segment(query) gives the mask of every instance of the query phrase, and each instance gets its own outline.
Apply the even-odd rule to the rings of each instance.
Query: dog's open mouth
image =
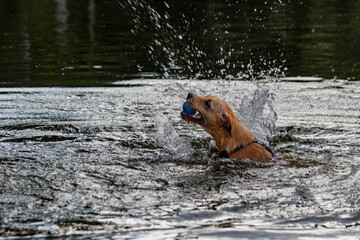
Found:
[[[203,118],[201,113],[197,110],[189,106],[187,102],[185,102],[183,106],[183,110],[181,113],[181,118],[187,122],[188,123],[195,123],[199,124],[203,123]]]

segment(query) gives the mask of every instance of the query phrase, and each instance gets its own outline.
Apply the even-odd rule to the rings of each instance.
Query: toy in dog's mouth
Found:
[[[184,102],[183,106],[183,110],[181,113],[181,118],[187,122],[188,123],[195,123],[199,124],[203,123],[204,120],[200,112],[197,110],[189,106],[188,102]]]

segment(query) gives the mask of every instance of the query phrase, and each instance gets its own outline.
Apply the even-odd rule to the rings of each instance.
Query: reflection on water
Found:
[[[105,238],[150,239],[188,238],[213,239],[240,237],[254,239],[285,239],[316,238],[321,239],[342,238],[355,239],[359,236],[360,208],[359,125],[360,85],[356,82],[326,80],[322,82],[279,82],[275,100],[265,92],[269,86],[239,81],[202,81],[136,80],[117,82],[118,86],[103,88],[0,88],[0,236],[27,235],[40,234],[37,238],[101,239]],[[179,116],[187,89],[198,89],[201,94],[209,93],[224,98],[233,109],[249,107],[241,104],[243,99],[258,91],[263,92],[252,99],[253,104],[248,108],[267,108],[262,97],[267,96],[269,103],[278,115],[276,127],[268,137],[270,144],[282,159],[264,164],[243,160],[221,159],[211,151],[212,144],[211,139],[200,127],[186,124]],[[247,119],[247,110],[238,114],[241,119]]]
[[[243,78],[247,79],[259,76],[277,76],[285,74],[292,76],[316,76],[331,78],[337,77],[358,80],[360,71],[358,48],[360,36],[360,3],[356,1],[267,1],[228,1],[220,3],[211,0],[191,1],[165,1],[151,2],[142,0],[104,1],[85,0],[73,1],[63,0],[39,1],[1,0],[0,18],[3,23],[0,27],[0,81],[3,86],[42,86],[107,85],[113,81],[136,78],[157,78],[161,76],[168,78]]]

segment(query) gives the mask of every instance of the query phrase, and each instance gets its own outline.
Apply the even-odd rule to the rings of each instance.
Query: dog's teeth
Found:
[[[196,111],[196,112],[193,116],[193,117],[198,118],[202,117],[201,116],[199,112],[200,111]]]

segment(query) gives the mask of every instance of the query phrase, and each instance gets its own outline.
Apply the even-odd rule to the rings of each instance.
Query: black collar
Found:
[[[266,150],[270,152],[272,156],[272,158],[275,158],[276,156],[272,150],[262,142],[260,141],[256,138],[255,137],[252,141],[244,145],[241,145],[235,148],[233,151],[227,152],[227,150],[225,150],[221,151],[219,156],[222,158],[228,158],[233,154],[241,150],[254,143],[260,144],[266,148]]]

